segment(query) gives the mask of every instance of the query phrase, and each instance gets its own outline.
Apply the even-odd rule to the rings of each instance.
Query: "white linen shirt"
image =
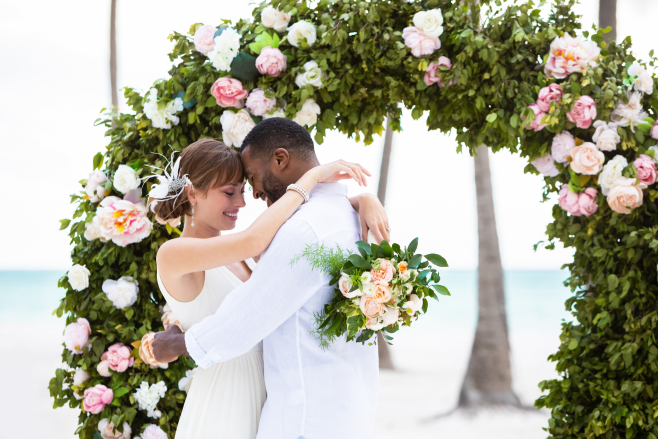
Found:
[[[378,353],[377,346],[345,341],[345,337],[335,341],[326,352],[320,349],[318,339],[310,333],[315,327],[314,317],[333,296],[333,287],[329,287],[330,276],[312,268],[305,259],[291,266],[291,260],[310,244],[320,243],[329,248],[339,247],[356,252],[355,242],[360,239],[360,222],[347,197],[347,188],[341,184],[316,184],[309,199],[281,228],[257,265],[250,279],[228,295],[215,314],[192,326],[185,334],[186,348],[196,363],[203,368],[242,355],[262,340],[267,398],[262,412],[257,439],[366,439],[372,437],[378,389]]]

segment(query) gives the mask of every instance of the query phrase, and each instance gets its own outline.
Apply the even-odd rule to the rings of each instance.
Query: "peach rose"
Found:
[[[244,89],[242,84],[240,81],[229,76],[218,78],[211,88],[211,95],[216,98],[216,101],[218,105],[225,108],[232,107],[239,109],[243,108],[244,104],[244,100],[248,95],[248,91]]]
[[[395,268],[391,262],[385,259],[377,259],[376,262],[379,263],[379,269],[375,269],[371,270],[372,282],[374,283],[383,282],[387,285],[392,280],[393,276],[396,271]]]
[[[158,367],[165,369],[168,368],[168,363],[159,363],[155,358],[153,353],[152,342],[153,342],[155,333],[153,332],[149,332],[143,336],[139,349],[139,355],[143,362],[150,365],[152,369]]]
[[[131,431],[130,425],[126,422],[123,423],[123,433],[116,430],[114,424],[106,418],[100,421],[98,425],[98,429],[102,438],[105,439],[131,439],[132,429]]]
[[[596,102],[590,96],[581,96],[576,102],[572,110],[567,115],[568,120],[575,123],[578,128],[586,129],[590,127],[597,114]]]
[[[89,346],[89,338],[91,331],[89,322],[84,318],[79,318],[77,321],[66,326],[64,338],[66,348],[77,354],[83,353],[82,349]]]
[[[613,211],[624,214],[630,214],[632,209],[641,206],[643,203],[643,194],[642,190],[648,187],[643,183],[636,184],[636,179],[620,177],[612,184],[607,199],[608,204]]]
[[[359,306],[364,315],[368,318],[373,318],[379,316],[383,310],[383,305],[379,302],[372,296],[362,296],[359,303]]]
[[[604,154],[592,143],[588,142],[584,142],[581,146],[577,146],[572,149],[570,154],[572,158],[571,167],[573,171],[579,174],[592,175],[596,175],[601,171],[605,158]]]
[[[214,39],[214,35],[217,30],[214,26],[208,25],[203,25],[196,30],[194,37],[194,41],[195,49],[202,54],[206,55],[214,49],[215,45]]]
[[[101,360],[107,361],[110,369],[120,373],[125,371],[129,367],[133,366],[134,359],[131,355],[131,349],[126,346],[122,343],[117,343],[109,347],[109,349],[101,356]]]
[[[165,306],[160,308],[162,315],[161,319],[164,326],[166,330],[168,326],[174,325],[178,326],[183,333],[185,331],[180,323],[174,315],[169,305],[165,305]]]
[[[106,405],[111,403],[113,399],[113,391],[105,386],[100,384],[90,388],[86,389],[84,393],[83,407],[85,411],[94,414],[100,413]]]
[[[266,74],[272,77],[278,77],[287,67],[287,57],[278,48],[274,48],[267,46],[262,49],[256,60],[256,66],[260,74]]]
[[[392,297],[392,293],[390,287],[386,284],[379,283],[375,283],[375,288],[374,292],[372,296],[376,301],[383,304],[389,302]]]

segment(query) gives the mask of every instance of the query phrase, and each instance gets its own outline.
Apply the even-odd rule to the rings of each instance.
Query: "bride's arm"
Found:
[[[181,238],[168,241],[158,251],[157,262],[171,277],[179,277],[189,273],[199,272],[244,260],[260,254],[268,247],[278,230],[300,206],[304,200],[301,195],[293,191],[289,191],[257,218],[251,226],[242,232],[207,239]],[[308,192],[319,182],[332,182],[352,178],[361,185],[365,185],[365,175],[370,175],[361,165],[340,161],[316,167],[309,171],[296,183]]]
[[[383,239],[390,243],[390,230],[387,216],[383,206],[379,200],[374,194],[364,193],[359,195],[349,198],[350,203],[359,215],[362,229],[362,239],[368,242],[368,231],[371,231],[377,243],[380,243]]]

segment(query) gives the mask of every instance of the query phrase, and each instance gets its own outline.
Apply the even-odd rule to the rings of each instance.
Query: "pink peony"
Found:
[[[578,202],[578,207],[581,214],[588,217],[596,212],[598,208],[596,201],[596,197],[598,193],[597,189],[589,187],[579,195]]]
[[[535,114],[535,119],[527,127],[528,130],[533,130],[536,132],[540,131],[547,126],[542,123],[542,118],[547,114],[542,111],[537,104],[529,104],[528,108],[532,109]]]
[[[231,78],[230,76],[225,76],[218,79],[211,87],[211,95],[216,98],[217,104],[222,107],[233,107],[237,109],[243,108],[244,104],[244,100],[248,95],[248,91],[244,89],[242,84],[239,80]]]
[[[278,77],[280,73],[286,70],[287,66],[287,57],[277,48],[273,48],[268,46],[263,48],[262,49],[260,54],[256,60],[256,67],[261,74],[266,74],[273,77]]]
[[[545,72],[548,77],[561,79],[565,78],[572,73],[582,73],[586,70],[588,66],[597,66],[596,59],[600,55],[600,50],[596,43],[589,41],[583,41],[582,37],[574,38],[566,34],[564,37],[556,37],[550,45],[549,57],[545,67]]]
[[[656,121],[652,127],[650,133],[651,137],[654,139],[658,140],[658,121]]]
[[[153,424],[149,424],[145,429],[141,436],[141,439],[167,439],[167,434],[158,426]]]
[[[643,154],[633,162],[633,164],[637,171],[637,179],[641,182],[647,185],[650,185],[656,182],[657,172],[655,164],[653,159],[647,155]]]
[[[199,27],[195,33],[194,38],[195,49],[202,54],[206,55],[214,49],[215,45],[214,39],[214,35],[217,30],[214,26],[208,25],[204,25]]]
[[[272,109],[276,103],[276,98],[271,99],[265,96],[265,93],[262,89],[256,88],[249,95],[246,101],[246,106],[253,115],[259,116],[263,116],[268,111]]]
[[[440,56],[437,63],[433,62],[427,67],[424,77],[424,82],[429,86],[438,83],[439,87],[445,87],[445,83],[441,77],[436,74],[440,71],[439,66],[445,66],[451,69],[452,65],[451,62],[446,56]],[[454,79],[447,85],[453,85],[456,80]]]
[[[147,210],[143,201],[140,197],[141,193],[140,189],[130,191],[123,199],[113,196],[107,197],[102,200],[94,218],[94,224],[98,225],[102,239],[111,240],[117,245],[124,247],[132,243],[139,242],[149,236],[153,225],[147,217]]]
[[[109,362],[105,360],[102,361],[101,360],[97,366],[97,371],[100,375],[104,377],[108,377],[112,376],[112,373],[109,368]]]
[[[562,133],[558,134],[553,138],[551,150],[551,154],[555,161],[559,163],[568,163],[568,157],[570,157],[571,150],[576,146],[575,139],[572,134],[567,131],[563,131]]]
[[[563,209],[569,213],[575,216],[580,216],[581,212],[579,202],[579,195],[571,191],[568,184],[563,184],[559,192],[558,205]]]
[[[89,322],[84,318],[79,318],[77,321],[66,326],[65,330],[64,341],[67,349],[71,350],[74,354],[79,354],[83,353],[83,347],[89,347],[89,338],[91,331]]]
[[[120,373],[125,371],[129,367],[133,366],[134,359],[131,355],[131,349],[126,346],[122,343],[117,343],[109,347],[108,351],[101,356],[101,360],[106,360],[110,369]]]
[[[534,159],[531,163],[543,176],[552,177],[559,175],[559,170],[556,168],[554,159],[550,154],[546,154],[545,156]]]
[[[113,399],[113,391],[105,386],[99,384],[91,388],[86,389],[84,393],[83,407],[85,411],[95,414],[100,413],[106,405],[111,403]]]
[[[576,102],[572,110],[567,115],[568,120],[575,123],[578,128],[586,129],[590,127],[597,114],[596,103],[590,96],[581,96]]]
[[[546,112],[550,111],[550,103],[554,101],[559,102],[561,99],[563,94],[563,90],[561,86],[557,84],[551,84],[547,87],[545,87],[540,90],[536,104],[537,104],[541,111]]]
[[[420,57],[423,55],[428,55],[441,48],[440,39],[427,36],[423,31],[414,26],[403,29],[402,38],[403,36],[405,45],[411,49],[411,53],[416,57]]]

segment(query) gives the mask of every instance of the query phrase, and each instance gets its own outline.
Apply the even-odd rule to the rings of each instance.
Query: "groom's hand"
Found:
[[[186,348],[184,335],[178,326],[174,325],[170,325],[165,331],[156,333],[152,345],[153,353],[156,360],[161,363],[166,363],[174,361],[178,357],[182,355],[190,356]]]

